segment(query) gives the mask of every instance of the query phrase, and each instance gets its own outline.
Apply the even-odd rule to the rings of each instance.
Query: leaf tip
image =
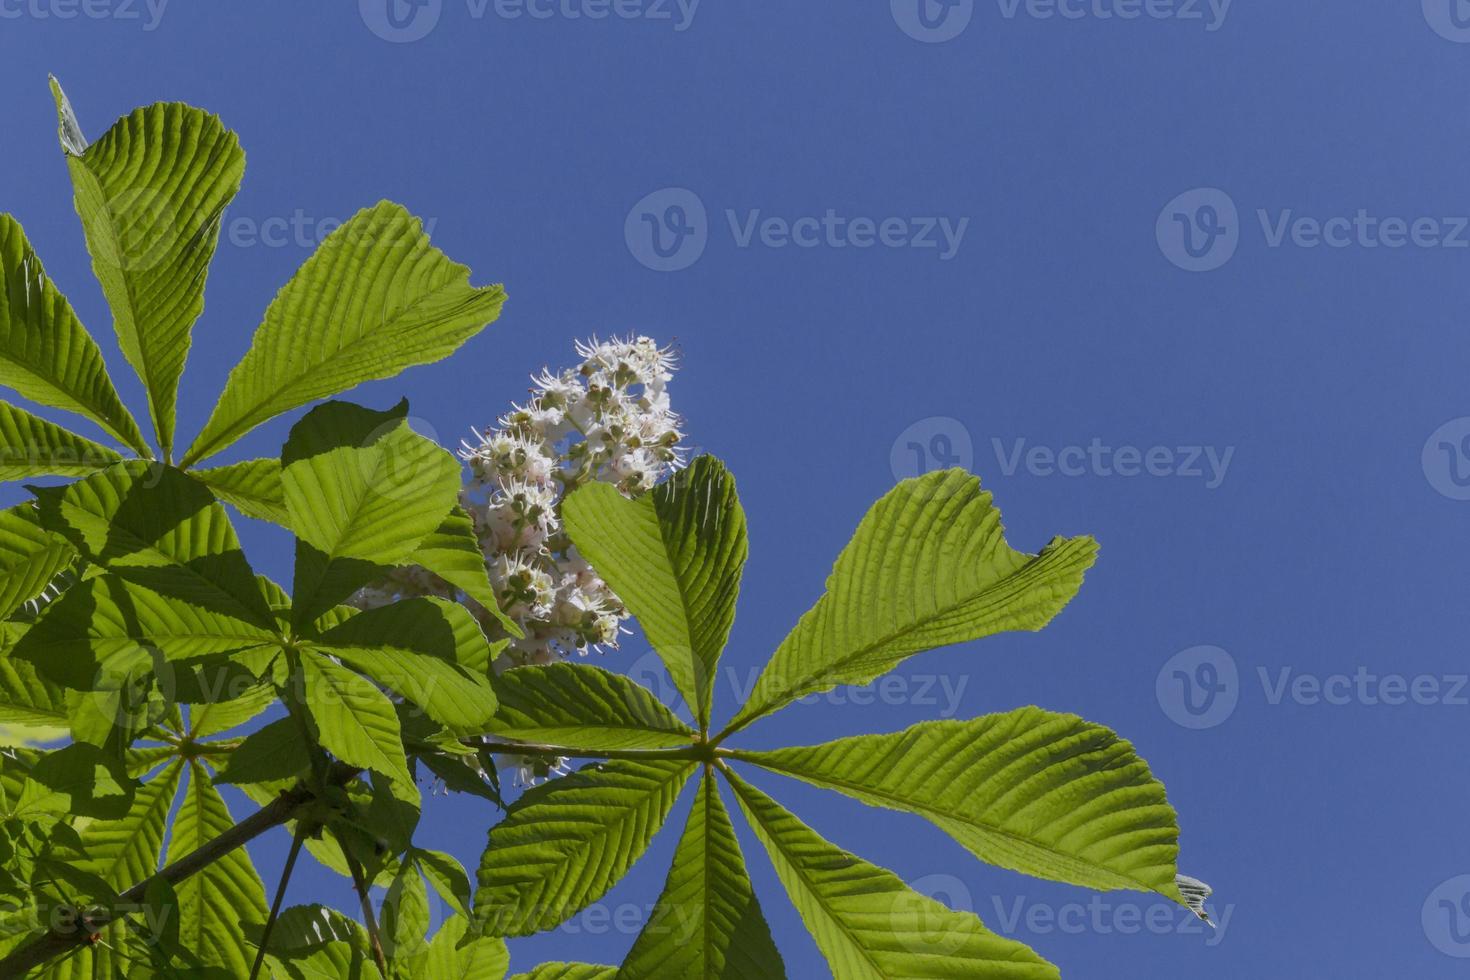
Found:
[[[59,137],[64,152],[71,156],[80,156],[86,153],[88,144],[70,102],[55,74],[48,74],[48,81],[58,113]]]

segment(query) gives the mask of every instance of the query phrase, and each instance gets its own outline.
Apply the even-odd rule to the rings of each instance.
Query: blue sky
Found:
[[[1051,627],[915,657],[870,699],[833,696],[791,709],[742,735],[745,746],[797,744],[1034,704],[1104,722],[1132,740],[1165,783],[1182,819],[1182,869],[1214,884],[1219,932],[1203,935],[1144,894],[1094,895],[981,866],[927,824],[758,773],[754,781],[836,841],[1028,942],[1074,977],[1462,977],[1470,950],[1465,772],[1469,411],[1470,194],[1464,171],[1470,4],[1074,0],[740,4],[716,0],[444,0],[389,16],[383,1],[230,5],[108,0],[0,0],[0,83],[5,93],[0,207],[20,217],[49,270],[99,336],[109,322],[70,202],[45,75],[59,75],[91,137],[137,104],[175,99],[210,108],[240,133],[249,158],[244,187],[230,211],[183,385],[180,435],[192,437],[275,292],[333,223],[386,196],[426,217],[437,245],[510,293],[504,317],[451,361],[364,388],[353,397],[382,408],[406,393],[416,418],[450,444],[524,394],[530,371],[568,362],[574,337],[636,330],[678,344],[684,361],[671,392],[695,442],[731,464],[749,517],[752,552],[716,710],[729,717],[747,680],[818,593],[830,563],[870,502],[917,467],[958,461],[994,490],[1015,546],[1036,551],[1054,534],[1094,533],[1103,551],[1080,596]],[[595,914],[513,947],[515,968],[558,957],[617,963],[658,892],[691,793],[662,837]],[[757,889],[793,977],[827,975],[758,845],[742,832]],[[485,805],[439,797],[428,802],[423,837],[474,866],[493,812]],[[290,555],[282,532],[240,521],[256,568],[285,579]],[[352,906],[345,883],[313,867],[290,897]],[[241,442],[238,458],[275,452],[291,420],[277,420]],[[635,636],[605,666],[637,670],[647,647]],[[279,839],[255,849],[264,877],[273,882],[284,851]],[[114,378],[137,407],[137,380],[112,356]]]

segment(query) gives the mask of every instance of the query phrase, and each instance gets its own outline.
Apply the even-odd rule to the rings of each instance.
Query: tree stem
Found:
[[[309,789],[302,787],[284,792],[272,802],[211,841],[166,867],[156,875],[171,884],[177,884],[269,830],[288,822],[302,806],[313,801],[314,796]],[[53,927],[34,941],[13,951],[0,960],[0,977],[20,977],[57,956],[87,944],[90,933],[84,928]],[[117,904],[122,907],[144,901],[150,878],[136,884],[120,895]],[[333,782],[344,786],[361,770],[340,766],[333,774]]]
[[[663,760],[669,759],[707,761],[715,757],[729,755],[732,750],[704,743],[675,748],[657,749],[587,750],[540,744],[512,742],[480,742],[478,747],[497,754],[590,759]]]
[[[389,972],[376,916],[372,906],[369,888],[361,865],[350,851],[344,839],[339,835],[335,835],[352,877],[354,887],[358,894],[376,965],[384,978],[388,978]]]
[[[279,915],[283,899],[306,835],[305,823],[298,823],[291,848],[289,852],[268,918],[264,925],[260,942],[260,946],[250,974],[250,980],[256,980],[265,958],[272,931]]]

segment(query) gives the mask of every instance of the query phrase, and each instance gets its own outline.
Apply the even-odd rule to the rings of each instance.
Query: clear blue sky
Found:
[[[59,75],[91,137],[136,104],[179,99],[212,109],[241,134],[249,159],[244,188],[230,212],[183,387],[180,430],[192,436],[271,298],[327,223],[387,196],[434,221],[435,242],[511,295],[504,317],[453,360],[356,393],[380,407],[407,393],[414,413],[450,443],[524,393],[530,371],[567,360],[574,336],[635,330],[679,343],[685,362],[671,391],[695,441],[731,463],[748,512],[753,546],[728,664],[743,680],[816,596],[831,561],[868,504],[919,458],[960,458],[997,494],[1014,545],[1035,551],[1054,533],[1095,533],[1103,552],[1081,595],[1044,634],[1010,636],[914,658],[875,705],[823,702],[790,710],[743,736],[747,746],[802,743],[1036,703],[1111,725],[1135,743],[1165,782],[1183,820],[1183,869],[1214,884],[1220,935],[1178,934],[1146,895],[1093,896],[981,866],[922,821],[862,807],[774,776],[755,781],[841,844],[978,911],[991,927],[1031,943],[1073,977],[1463,977],[1470,952],[1466,813],[1467,631],[1468,423],[1439,427],[1469,415],[1470,182],[1465,171],[1470,47],[1449,2],[1232,3],[1101,0],[1054,5],[987,0],[919,12],[916,0],[831,3],[633,2],[597,20],[598,0],[559,0],[516,18],[523,5],[444,0],[398,30],[372,2],[145,5],[143,0],[0,0],[0,82],[5,98],[0,208],[15,212],[88,325],[105,339],[109,324],[72,209],[45,74]],[[604,904],[609,914],[512,947],[518,969],[548,957],[617,962],[662,881],[689,795],[663,837]],[[754,839],[744,836],[753,876],[793,978],[826,973]],[[442,796],[429,801],[424,836],[474,867],[490,808]],[[256,567],[285,579],[289,554],[281,532],[240,521]],[[313,868],[291,895],[351,906],[346,885]],[[289,422],[278,419],[238,446],[239,457],[276,451]],[[606,665],[626,670],[647,650],[635,636]],[[272,882],[283,851],[277,840],[256,852]],[[139,386],[116,356],[112,373],[136,407]],[[738,705],[729,683],[717,695],[725,717]]]

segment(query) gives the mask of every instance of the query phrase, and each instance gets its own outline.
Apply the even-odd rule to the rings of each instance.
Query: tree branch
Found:
[[[258,951],[250,976],[250,980],[256,980],[264,962],[272,932],[280,911],[287,888],[306,836],[307,830],[305,823],[298,822],[295,834],[269,914],[263,928]]]
[[[678,759],[701,761],[711,761],[714,757],[729,755],[733,750],[721,748],[708,743],[697,743],[676,748],[659,749],[585,750],[557,746],[528,743],[483,741],[468,743],[495,754],[590,759],[658,760]]]
[[[366,927],[368,932],[373,955],[380,974],[386,979],[389,974],[388,967],[376,915],[373,908],[368,884],[362,867],[340,835],[336,835],[343,855],[349,869],[355,889],[359,897]]]
[[[271,829],[287,823],[301,807],[313,801],[316,796],[306,787],[298,787],[281,793],[274,801],[214,839],[169,865],[150,878],[138,883],[119,895],[117,905],[122,906],[133,905],[142,901],[149,883],[155,878],[161,878],[171,884],[177,884]],[[53,926],[42,936],[0,959],[0,977],[21,977],[59,955],[86,944],[91,934],[86,928],[78,925],[69,928]],[[331,776],[337,785],[344,785],[357,775],[360,770],[340,766]]]

